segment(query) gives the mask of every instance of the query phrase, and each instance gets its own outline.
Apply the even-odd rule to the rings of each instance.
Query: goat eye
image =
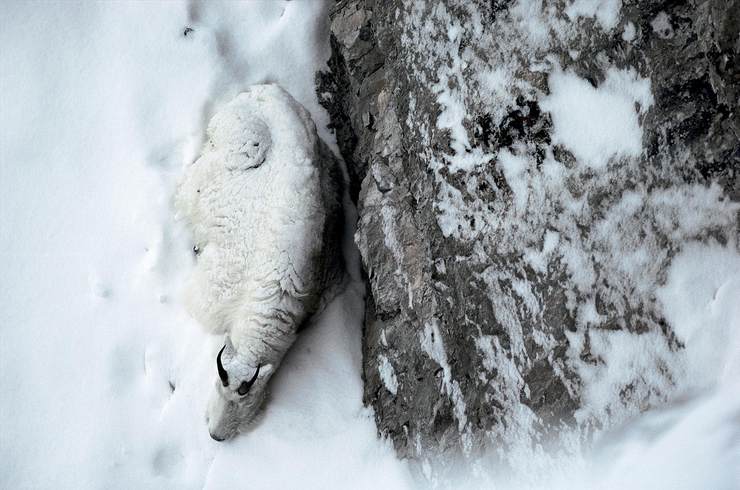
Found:
[[[250,141],[242,145],[240,149],[239,148],[239,153],[245,154],[249,157],[253,157],[254,155],[254,149],[258,147],[259,145],[260,144],[256,143]]]
[[[243,381],[239,387],[237,391],[240,396],[242,396],[246,395],[251,387],[248,383],[247,381]]]

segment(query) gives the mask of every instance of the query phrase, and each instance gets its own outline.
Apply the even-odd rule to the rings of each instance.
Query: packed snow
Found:
[[[361,404],[360,345],[364,291],[350,234],[344,239],[352,276],[349,286],[300,337],[273,380],[271,399],[255,429],[226,444],[210,440],[204,417],[206,400],[216,376],[215,357],[223,339],[207,333],[183,310],[181,288],[193,266],[190,237],[174,216],[172,197],[178,176],[199,154],[206,122],[219,106],[252,84],[277,81],[309,110],[323,139],[333,145],[326,114],[316,101],[313,75],[329,59],[326,5],[319,2],[266,1],[242,3],[9,3],[0,11],[0,110],[0,236],[3,240],[0,321],[0,488],[425,488],[427,481],[414,482],[407,462],[397,460],[389,444],[377,437],[372,413]],[[577,433],[562,450],[547,454],[540,445],[513,447],[507,457],[527,470],[520,474],[499,473],[496,467],[477,466],[450,485],[463,488],[484,481],[495,488],[690,488],[737,489],[740,482],[740,259],[736,243],[719,243],[710,239],[692,241],[671,258],[665,283],[654,293],[684,349],[668,352],[657,334],[628,337],[607,329],[589,339],[611,368],[578,365],[579,373],[590,380],[585,411],[590,415],[613,411],[626,373],[650,378],[644,386],[666,386],[672,404],[643,414],[627,412],[599,437],[594,453],[581,452]],[[639,152],[640,114],[651,102],[649,85],[629,71],[613,71],[597,89],[569,72],[553,72],[550,101],[556,138],[595,170],[605,167],[605,156],[629,158]],[[447,236],[476,237],[476,230],[458,228],[459,216],[468,211],[501,230],[545,194],[565,205],[559,228],[543,230],[535,223],[523,224],[521,234],[536,230],[537,240],[509,240],[526,246],[525,258],[533,267],[544,268],[556,257],[564,259],[585,288],[592,284],[589,261],[564,239],[573,217],[588,210],[562,189],[567,172],[550,154],[536,173],[512,152],[498,154],[515,194],[513,213],[475,209],[456,188],[441,181],[440,224]],[[737,206],[724,200],[718,188],[687,187],[650,194],[639,188],[614,205],[614,220],[595,225],[594,243],[610,243],[619,232],[623,241],[606,248],[604,263],[618,274],[644,273],[649,287],[656,247],[639,241],[639,219],[648,212],[673,240],[692,240],[706,226],[724,226],[737,215]],[[456,418],[464,426],[465,406],[449,373],[449,358],[435,325],[427,325],[419,340],[442,368],[442,390],[456,402]],[[445,107],[439,124],[456,134],[452,151],[465,151],[460,95],[441,88],[436,92]],[[491,361],[484,367],[510,369],[509,383],[500,386],[518,400],[515,360],[503,357],[496,338],[478,336],[475,344]],[[570,8],[574,17],[593,16],[607,29],[614,27],[621,1],[601,1],[599,10],[579,0]],[[493,100],[509,97],[507,72],[491,68],[484,84]],[[510,438],[527,436],[530,413],[518,406],[508,415]],[[491,155],[475,154],[459,161],[453,152],[446,163],[464,172],[493,160]],[[387,390],[397,389],[394,368],[386,358],[377,360]],[[512,288],[534,312],[538,307],[528,282]],[[580,304],[582,323],[599,322],[595,306]],[[613,115],[598,122],[583,106],[589,101]],[[532,40],[544,44],[542,21],[532,17]],[[589,146],[573,132],[579,128],[593,136]],[[522,1],[516,11],[526,12],[539,2]],[[461,63],[444,76],[463,77]],[[584,335],[578,330],[571,339],[575,347]],[[422,462],[422,474],[430,475],[429,462]],[[577,110],[567,115],[565,108],[574,101]],[[670,380],[662,368],[670,363]]]

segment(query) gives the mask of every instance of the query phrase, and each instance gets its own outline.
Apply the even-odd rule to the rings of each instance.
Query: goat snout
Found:
[[[211,432],[209,432],[211,438],[215,440],[216,441],[221,442],[227,439],[226,438],[226,437],[221,435],[215,434]]]

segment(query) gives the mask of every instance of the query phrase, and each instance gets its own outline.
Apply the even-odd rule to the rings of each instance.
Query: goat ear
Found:
[[[272,364],[262,364],[260,367],[260,372],[263,376],[267,376],[272,375],[276,367]]]
[[[229,349],[227,350],[233,351],[234,349],[234,347],[229,335],[226,335],[225,338],[225,346]]]

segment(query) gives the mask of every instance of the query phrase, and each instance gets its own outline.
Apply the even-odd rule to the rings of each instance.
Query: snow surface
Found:
[[[314,91],[314,73],[329,57],[323,3],[268,1],[239,4],[128,3],[94,4],[44,3],[12,4],[3,6],[1,37],[2,114],[1,215],[3,250],[0,362],[1,388],[0,488],[234,488],[336,488],[405,487],[408,473],[387,444],[377,439],[372,414],[361,404],[360,336],[363,287],[356,280],[303,335],[275,377],[270,401],[261,423],[252,432],[224,445],[210,440],[205,421],[206,400],[216,376],[215,357],[222,338],[209,335],[182,310],[180,290],[193,264],[190,240],[174,217],[172,194],[183,165],[198,156],[206,122],[217,107],[251,84],[276,80],[309,109],[327,141],[327,114],[319,108]]]
[[[376,435],[371,413],[361,405],[360,346],[362,295],[353,254],[355,281],[300,338],[274,379],[271,401],[255,430],[223,445],[209,439],[204,418],[206,400],[215,376],[214,358],[221,339],[205,333],[183,310],[179,291],[193,264],[188,237],[173,217],[172,194],[182,167],[198,156],[206,122],[218,106],[251,84],[276,80],[308,108],[327,142],[327,114],[317,105],[312,77],[329,57],[324,5],[320,3],[267,1],[243,3],[6,4],[0,14],[0,113],[0,236],[3,240],[0,321],[0,488],[413,488],[408,469]],[[649,377],[659,375],[661,362],[672,362],[674,405],[629,419],[614,432],[604,434],[595,454],[580,454],[577,433],[568,446],[549,454],[526,438],[530,413],[515,403],[507,418],[509,439],[519,437],[527,444],[507,451],[507,457],[527,470],[521,475],[499,474],[495,468],[477,467],[454,484],[465,489],[484,479],[486,488],[647,488],[736,489],[740,480],[740,310],[740,256],[734,243],[692,242],[671,259],[667,279],[655,296],[685,347],[666,361],[660,339],[645,335],[630,339],[608,331],[591,341],[608,360],[609,370],[583,366],[581,374],[595,380],[586,408],[594,413],[615,408],[612,391],[627,369]],[[603,263],[631,275],[649,265],[656,250],[629,235],[646,211],[676,240],[690,239],[704,226],[723,226],[737,214],[737,206],[723,201],[719,189],[687,186],[648,195],[639,189],[614,205],[612,221],[596,224],[605,243],[616,242]],[[569,260],[586,288],[591,283],[589,265],[564,238],[571,217],[584,210],[582,203],[562,191],[566,170],[549,156],[538,175],[511,155],[499,155],[518,191],[514,214],[474,212],[495,227],[516,216],[522,203],[549,193],[565,204],[561,231],[528,224],[542,241],[507,240],[503,243],[532,243],[526,256],[532,265],[544,269],[553,256]],[[649,86],[626,71],[615,71],[597,88],[569,73],[557,73],[552,98],[565,104],[579,96],[616,113],[608,117],[625,137],[620,148],[597,133],[595,141],[608,156],[635,155],[640,106],[649,103]],[[449,374],[449,359],[435,325],[427,325],[419,340],[442,367],[442,389],[455,401],[456,381]],[[475,345],[491,360],[485,367],[511,371],[505,389],[518,401],[515,359],[503,357],[495,338],[479,336]],[[548,31],[539,1],[526,0],[515,6],[535,43],[546,44]],[[473,230],[457,230],[458,216],[467,205],[456,188],[441,185],[447,213],[439,222],[449,233],[475,237]],[[457,103],[464,98],[446,89],[437,93],[446,110],[440,124],[454,133],[461,128]],[[555,129],[564,145],[581,152],[596,170],[607,163],[578,140],[555,118]],[[495,68],[484,79],[495,103],[511,90],[505,69]],[[574,15],[591,15],[610,26],[614,17],[578,1]],[[448,163],[465,172],[488,160],[484,154]],[[526,282],[512,287],[532,311],[538,307]],[[596,308],[581,304],[583,321],[598,322]],[[394,371],[379,360],[387,388],[393,389]],[[445,77],[463,77],[464,64],[459,62]],[[467,137],[460,132],[454,142],[463,151]],[[457,403],[456,417],[463,422],[466,408]],[[543,334],[534,339],[544,346],[552,339]],[[512,330],[520,327],[505,318],[500,322]],[[431,475],[428,461],[421,470]]]

